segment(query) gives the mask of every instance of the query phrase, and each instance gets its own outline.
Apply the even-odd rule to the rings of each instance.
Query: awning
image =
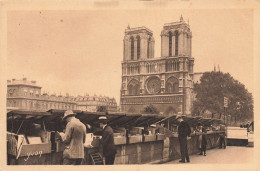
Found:
[[[51,116],[51,114],[47,112],[37,111],[18,110],[12,110],[7,113],[7,121],[20,121],[25,120],[34,121],[38,120]]]

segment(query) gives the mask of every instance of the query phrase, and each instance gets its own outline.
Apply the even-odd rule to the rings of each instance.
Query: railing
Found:
[[[141,96],[132,96],[122,97],[121,99],[121,103],[122,105],[133,104],[142,104],[159,103],[181,103],[182,101],[182,95],[177,94],[173,96],[163,95],[154,95],[153,97]]]

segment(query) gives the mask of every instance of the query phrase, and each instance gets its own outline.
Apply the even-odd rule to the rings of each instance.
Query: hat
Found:
[[[108,118],[105,116],[101,116],[98,118],[100,123],[107,124]]]
[[[179,115],[178,116],[177,114],[176,119],[183,118],[183,116]]]
[[[105,121],[109,119],[105,116],[100,116],[98,119],[101,121]]]
[[[65,110],[64,117],[61,119],[64,120],[68,117],[71,116],[75,116],[76,114],[72,112],[74,111],[71,110],[67,110],[66,112]]]

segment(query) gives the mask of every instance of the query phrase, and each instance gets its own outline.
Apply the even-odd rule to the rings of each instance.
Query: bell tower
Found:
[[[174,22],[165,24],[161,33],[161,56],[164,57],[173,57],[184,56],[191,57],[191,50],[192,44],[191,46],[192,38],[192,33],[191,33],[189,24],[185,22],[181,16],[179,22]]]
[[[125,31],[125,34],[123,42],[124,42],[124,61],[134,61],[143,59],[154,58],[154,40],[152,31],[145,27],[130,28],[130,26],[129,25]]]

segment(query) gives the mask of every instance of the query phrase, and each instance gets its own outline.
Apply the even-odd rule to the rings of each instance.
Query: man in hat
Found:
[[[191,131],[190,127],[187,122],[184,121],[182,116],[178,115],[176,118],[179,123],[178,130],[178,137],[180,145],[181,158],[182,159],[178,162],[185,163],[185,157],[188,163],[189,162],[190,162],[189,156],[187,148],[187,137],[190,136],[191,132]]]
[[[113,165],[114,163],[116,151],[116,148],[114,143],[114,139],[113,130],[107,123],[108,120],[106,116],[101,116],[100,118],[99,116],[100,126],[103,129],[101,143],[103,147],[103,153],[105,157],[105,164],[108,165]]]
[[[66,127],[65,134],[66,135],[62,136],[62,140],[65,144],[65,149],[63,153],[63,164],[66,165],[80,165],[84,156],[84,146],[86,135],[86,127],[79,119],[75,118],[76,113],[75,115],[72,110],[67,110],[64,114],[63,120],[66,120],[67,123]]]

